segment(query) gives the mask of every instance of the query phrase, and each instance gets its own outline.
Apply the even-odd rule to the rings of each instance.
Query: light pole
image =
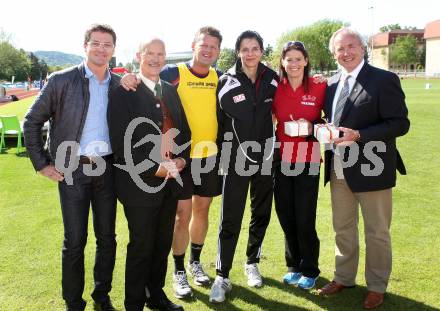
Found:
[[[371,6],[367,9],[371,11],[371,34],[370,39],[371,43],[370,50],[370,61],[373,66],[373,59],[374,49],[373,51],[374,45],[374,10],[374,6]]]

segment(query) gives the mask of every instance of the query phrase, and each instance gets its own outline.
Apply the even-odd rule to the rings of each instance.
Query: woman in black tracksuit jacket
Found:
[[[272,102],[278,83],[278,75],[260,62],[263,51],[263,43],[261,37],[255,31],[245,31],[237,38],[236,51],[239,58],[234,66],[227,71],[219,80],[217,89],[218,111],[218,142],[221,149],[221,166],[224,174],[217,260],[216,265],[217,275],[227,279],[232,265],[233,258],[239,235],[246,202],[248,189],[250,185],[251,210],[252,214],[249,229],[249,236],[246,255],[248,259],[245,270],[250,266],[256,268],[260,258],[262,242],[270,219],[273,193],[272,166],[272,158],[275,140],[272,119]],[[260,276],[260,282],[251,282],[248,272],[248,285],[258,287],[262,285]]]

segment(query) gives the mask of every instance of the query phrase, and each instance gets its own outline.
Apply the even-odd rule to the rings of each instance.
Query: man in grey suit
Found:
[[[365,49],[360,34],[349,28],[341,28],[331,36],[329,47],[342,71],[330,79],[326,94],[325,113],[328,119],[339,128],[341,135],[334,142],[334,148],[326,151],[325,164],[325,184],[330,180],[332,202],[333,222],[336,244],[335,273],[333,281],[319,290],[320,295],[332,295],[355,285],[359,256],[358,221],[358,208],[360,204],[365,228],[366,260],[365,275],[368,291],[363,308],[372,309],[381,306],[391,272],[391,248],[390,227],[392,211],[392,189],[395,185],[396,177],[396,168],[402,175],[406,173],[402,160],[396,148],[396,137],[406,134],[409,129],[408,113],[403,92],[396,74],[373,67],[364,61]]]

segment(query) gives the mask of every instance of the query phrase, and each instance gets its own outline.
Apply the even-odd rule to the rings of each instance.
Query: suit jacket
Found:
[[[152,91],[142,82],[135,92],[125,90],[120,86],[111,93],[108,110],[108,119],[110,140],[115,159],[115,164],[126,165],[127,160],[124,151],[124,136],[129,123],[139,117],[149,118],[155,125],[144,122],[136,126],[130,141],[130,151],[134,166],[148,158],[150,165],[140,174],[141,180],[150,187],[156,187],[162,184],[164,179],[155,176],[161,160],[156,157],[151,157],[153,153],[160,149],[160,139],[158,130],[162,127],[163,118],[158,99],[154,95]],[[147,192],[138,187],[128,172],[120,168],[116,168],[115,181],[118,199],[123,205],[132,206],[151,206],[156,205],[162,201],[165,195],[169,192],[174,196],[178,195],[182,189],[175,179],[168,179],[164,188],[156,193]],[[163,94],[163,101],[167,106],[175,127],[181,132],[174,139],[176,145],[181,146],[191,140],[190,130],[179,98],[175,88],[161,79]],[[181,157],[189,164],[189,146],[177,154],[172,154],[172,158]],[[148,138],[148,142],[135,146],[142,138]],[[158,140],[153,143],[153,137]],[[185,168],[183,172],[189,170]]]
[[[339,126],[357,130],[360,134],[360,139],[357,143],[359,150],[358,160],[350,167],[343,168],[344,176],[348,185],[353,192],[360,192],[381,190],[394,187],[396,179],[396,168],[402,174],[407,174],[404,165],[396,146],[396,137],[404,135],[408,132],[410,123],[407,117],[408,111],[405,102],[405,97],[398,76],[388,71],[382,70],[365,63],[358,75],[355,83],[342,112]],[[327,120],[331,118],[333,101],[341,73],[338,73],[328,81],[324,110]],[[325,185],[330,179],[331,161],[334,155],[332,150],[326,150],[325,155]],[[383,142],[386,146],[385,150],[372,149],[373,154],[365,149],[366,144],[376,141]],[[383,164],[383,170],[379,170],[380,173],[373,176],[366,176],[365,171],[374,168],[381,160]],[[348,158],[348,147],[342,156],[345,162]]]

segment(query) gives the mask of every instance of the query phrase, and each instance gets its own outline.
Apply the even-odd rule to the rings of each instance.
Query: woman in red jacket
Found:
[[[273,113],[277,121],[276,136],[281,145],[279,150],[282,163],[275,168],[275,177],[274,194],[276,211],[285,236],[285,255],[288,272],[283,279],[286,284],[293,284],[304,289],[313,288],[320,271],[318,267],[319,249],[320,243],[315,229],[316,211],[319,183],[319,172],[321,159],[319,143],[313,137],[313,126],[321,117],[325,94],[326,83],[316,83],[309,75],[310,65],[307,51],[302,42],[292,41],[285,44],[282,51],[280,62],[280,82],[274,98]],[[285,123],[290,121],[301,122],[307,126],[307,135],[298,136],[294,133],[285,134]]]

